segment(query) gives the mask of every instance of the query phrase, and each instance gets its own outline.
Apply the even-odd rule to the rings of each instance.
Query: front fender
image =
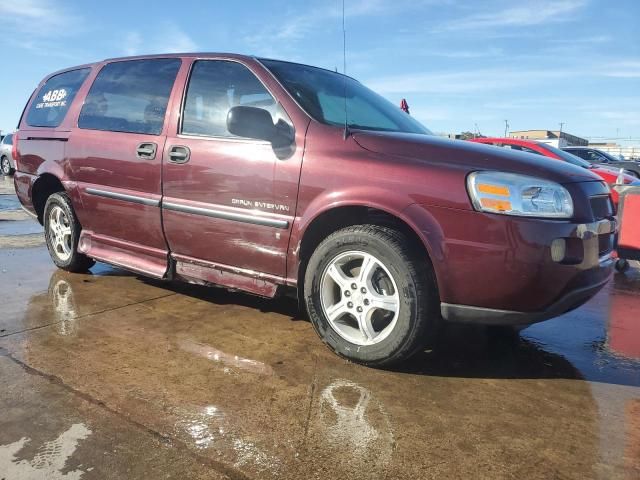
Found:
[[[444,256],[442,229],[432,214],[423,206],[419,206],[411,203],[411,199],[403,193],[379,188],[363,187],[357,187],[339,192],[334,191],[315,197],[295,220],[292,229],[287,267],[289,283],[295,283],[298,275],[299,257],[302,240],[310,225],[323,214],[342,207],[365,207],[380,210],[398,219],[408,226],[421,240],[431,259],[439,261],[432,261],[434,268],[436,263],[440,264]],[[436,271],[436,279],[439,271]]]

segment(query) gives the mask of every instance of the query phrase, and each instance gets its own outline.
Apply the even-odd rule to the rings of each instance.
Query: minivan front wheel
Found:
[[[81,227],[76,217],[70,200],[66,193],[60,192],[51,195],[45,204],[44,217],[45,239],[52,260],[59,268],[73,272],[82,272],[88,270],[95,262],[77,250]]]
[[[314,328],[326,344],[338,354],[358,363],[374,366],[384,366],[399,362],[409,357],[425,346],[429,340],[433,340],[439,319],[437,291],[431,267],[422,250],[399,231],[374,225],[359,225],[345,228],[334,233],[321,243],[311,257],[306,270],[304,289],[306,306]]]

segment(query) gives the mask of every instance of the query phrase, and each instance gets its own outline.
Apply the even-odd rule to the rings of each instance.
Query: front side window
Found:
[[[222,137],[234,137],[227,129],[227,116],[230,109],[236,106],[248,106],[266,109],[272,116],[275,124],[278,120],[279,110],[277,103],[265,87],[248,68],[237,62],[221,60],[201,60],[195,62],[190,77],[185,100],[181,133],[190,135]]]
[[[321,123],[343,127],[346,118],[349,127],[355,129],[427,134],[432,133],[412,117],[382,97],[352,78],[330,71],[314,67],[292,63],[264,59],[260,61],[266,66],[307,113]]]
[[[68,71],[49,78],[39,91],[31,105],[26,120],[27,125],[35,127],[56,127],[61,124],[77,92],[90,72],[90,68]]]
[[[3,144],[8,145],[12,145],[12,142],[13,134],[9,134],[5,136],[2,142]]]
[[[97,76],[88,94],[79,116],[78,128],[87,129],[158,135],[162,130],[169,97],[181,63],[180,59],[173,58],[169,59],[150,59],[115,62],[105,65]]]

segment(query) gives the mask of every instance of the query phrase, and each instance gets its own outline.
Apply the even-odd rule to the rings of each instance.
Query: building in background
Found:
[[[532,140],[537,141],[551,145],[557,148],[561,148],[569,146],[588,146],[589,144],[588,140],[568,133],[563,131],[539,130],[525,130],[521,131],[513,131],[509,133],[509,138]]]
[[[474,138],[485,138],[485,136],[479,133],[470,132],[468,131],[458,133],[448,133],[444,132],[436,133],[436,135],[447,138],[457,140],[468,140]]]

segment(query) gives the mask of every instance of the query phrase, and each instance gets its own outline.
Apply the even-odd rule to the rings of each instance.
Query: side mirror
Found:
[[[230,133],[237,136],[273,142],[277,135],[277,131],[272,119],[271,115],[267,110],[259,108],[246,106],[237,106],[230,109],[227,116],[227,128]]]

